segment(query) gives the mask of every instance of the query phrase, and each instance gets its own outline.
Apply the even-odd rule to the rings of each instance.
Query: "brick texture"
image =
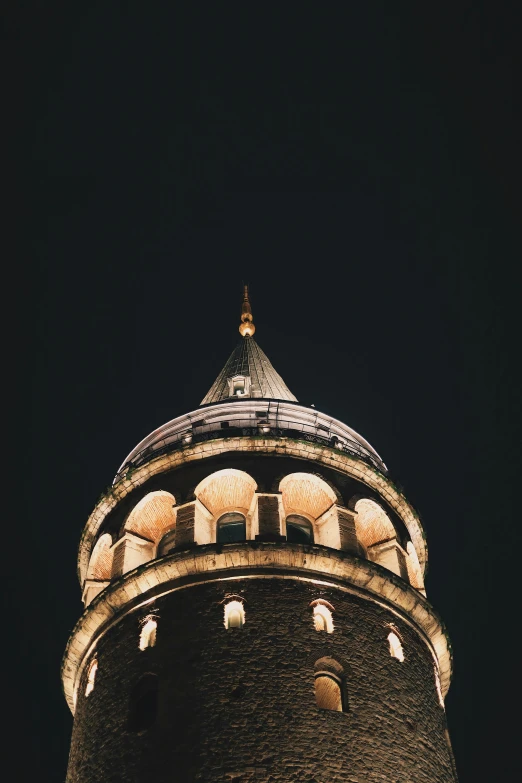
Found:
[[[143,783],[213,783],[226,780],[249,783],[309,781],[315,783],[448,783],[457,780],[447,739],[445,714],[438,701],[431,654],[417,632],[382,606],[332,587],[277,577],[220,581],[192,586],[164,596],[125,617],[100,640],[97,647],[98,667],[94,691],[85,698],[85,671],[75,716],[67,783]],[[344,667],[347,704],[346,712],[319,710],[314,696],[314,663],[324,656],[333,658]],[[159,686],[158,714],[153,726],[140,734],[129,730],[130,695],[142,674],[157,673]],[[242,629],[225,630],[223,603],[230,594],[243,596],[247,622]],[[334,633],[315,632],[310,601],[322,597],[334,606]],[[142,652],[138,647],[140,620],[151,611],[158,616],[157,645]],[[387,638],[392,622],[403,640],[404,663],[390,656]]]

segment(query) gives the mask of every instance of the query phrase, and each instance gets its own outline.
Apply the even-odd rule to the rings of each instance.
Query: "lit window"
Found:
[[[143,625],[141,630],[139,644],[139,649],[143,651],[147,648],[155,646],[156,641],[157,623],[152,617],[149,617]]]
[[[309,544],[314,542],[312,524],[304,516],[293,514],[286,517],[286,529],[287,541],[290,543],[296,543]]]
[[[435,682],[436,686],[437,694],[440,706],[444,709],[445,708],[444,699],[442,693],[440,679],[439,671],[437,665],[434,665]]]
[[[224,605],[224,624],[227,629],[238,628],[242,628],[245,622],[245,613],[243,603],[237,600],[233,600]]]
[[[313,614],[315,630],[318,631],[324,631],[328,633],[332,633],[334,629],[332,612],[327,606],[322,603],[316,603],[313,607]]]
[[[217,533],[216,537],[217,543],[229,543],[246,541],[246,525],[245,518],[242,514],[235,512],[230,512],[221,516],[217,523]]]
[[[343,711],[341,687],[340,681],[329,673],[323,672],[318,672],[315,677],[315,691],[317,706],[322,709],[337,711]]]
[[[400,661],[404,661],[404,654],[401,642],[398,636],[392,631],[388,636],[388,640],[390,647],[390,655]]]
[[[141,677],[132,692],[130,702],[128,727],[130,731],[141,732],[150,728],[154,723],[156,719],[158,702],[158,679],[156,675],[151,673],[147,673]]]
[[[95,657],[91,662],[88,672],[86,689],[85,690],[85,696],[87,697],[94,689],[96,674],[98,666],[98,662]]]

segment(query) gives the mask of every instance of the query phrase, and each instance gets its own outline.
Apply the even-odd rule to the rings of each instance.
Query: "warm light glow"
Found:
[[[224,624],[227,629],[236,628],[242,628],[245,623],[245,613],[243,603],[237,600],[233,600],[224,605]]]
[[[316,520],[337,501],[334,492],[325,481],[314,475],[306,473],[293,473],[283,478],[279,486],[282,496],[285,515],[294,514],[302,514]]]
[[[150,541],[157,543],[167,531],[173,528],[176,523],[176,513],[173,507],[176,502],[174,497],[169,492],[159,490],[151,492],[141,499],[130,514],[125,524],[125,530],[136,534]]]
[[[313,612],[315,631],[325,631],[328,633],[333,633],[334,627],[332,613],[328,606],[321,602],[318,602],[313,605]]]
[[[395,530],[388,516],[382,507],[375,502],[367,498],[363,498],[357,502],[355,506],[356,516],[355,522],[357,538],[365,547],[369,547],[375,544],[396,538]]]
[[[141,630],[139,644],[139,649],[142,651],[149,647],[154,647],[156,642],[157,623],[156,620],[149,616],[144,623]]]
[[[319,708],[337,711],[342,711],[342,700],[340,684],[332,675],[325,673],[318,673],[315,678],[315,687],[316,703]]]
[[[253,478],[243,471],[232,469],[223,469],[206,477],[195,489],[195,495],[210,513],[217,516],[229,510],[237,511],[246,514],[251,504],[257,485]]]
[[[91,663],[88,671],[87,682],[85,693],[85,696],[88,697],[90,693],[94,690],[95,680],[98,664],[97,658],[94,658]]]
[[[421,569],[416,551],[411,541],[407,541],[407,554],[406,561],[408,576],[410,583],[414,588],[422,590],[424,589],[424,584]]]
[[[102,581],[107,581],[111,579],[113,556],[111,549],[112,545],[112,538],[110,534],[103,534],[98,540],[92,551],[87,574],[87,579]]]
[[[436,688],[439,702],[440,705],[444,710],[445,706],[441,688],[440,677],[437,665],[434,663],[434,671]]]
[[[388,640],[390,647],[390,655],[395,658],[402,662],[404,661],[404,654],[401,642],[398,636],[394,632],[390,632],[388,636]]]

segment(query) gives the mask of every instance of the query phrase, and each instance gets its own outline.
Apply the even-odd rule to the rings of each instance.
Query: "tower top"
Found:
[[[298,400],[290,391],[281,377],[276,371],[268,358],[255,341],[253,336],[255,329],[247,284],[244,289],[239,330],[243,338],[233,351],[223,369],[202,401],[201,405],[247,398],[264,398],[293,401]]]
[[[248,285],[244,285],[244,291],[241,316],[241,323],[238,330],[243,337],[251,337],[255,332],[255,327],[252,314],[248,291]]]

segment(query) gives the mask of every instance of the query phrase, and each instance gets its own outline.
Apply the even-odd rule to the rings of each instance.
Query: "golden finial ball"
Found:
[[[244,337],[249,336],[253,336],[255,329],[255,325],[250,321],[243,321],[239,326],[239,330],[240,334]]]

